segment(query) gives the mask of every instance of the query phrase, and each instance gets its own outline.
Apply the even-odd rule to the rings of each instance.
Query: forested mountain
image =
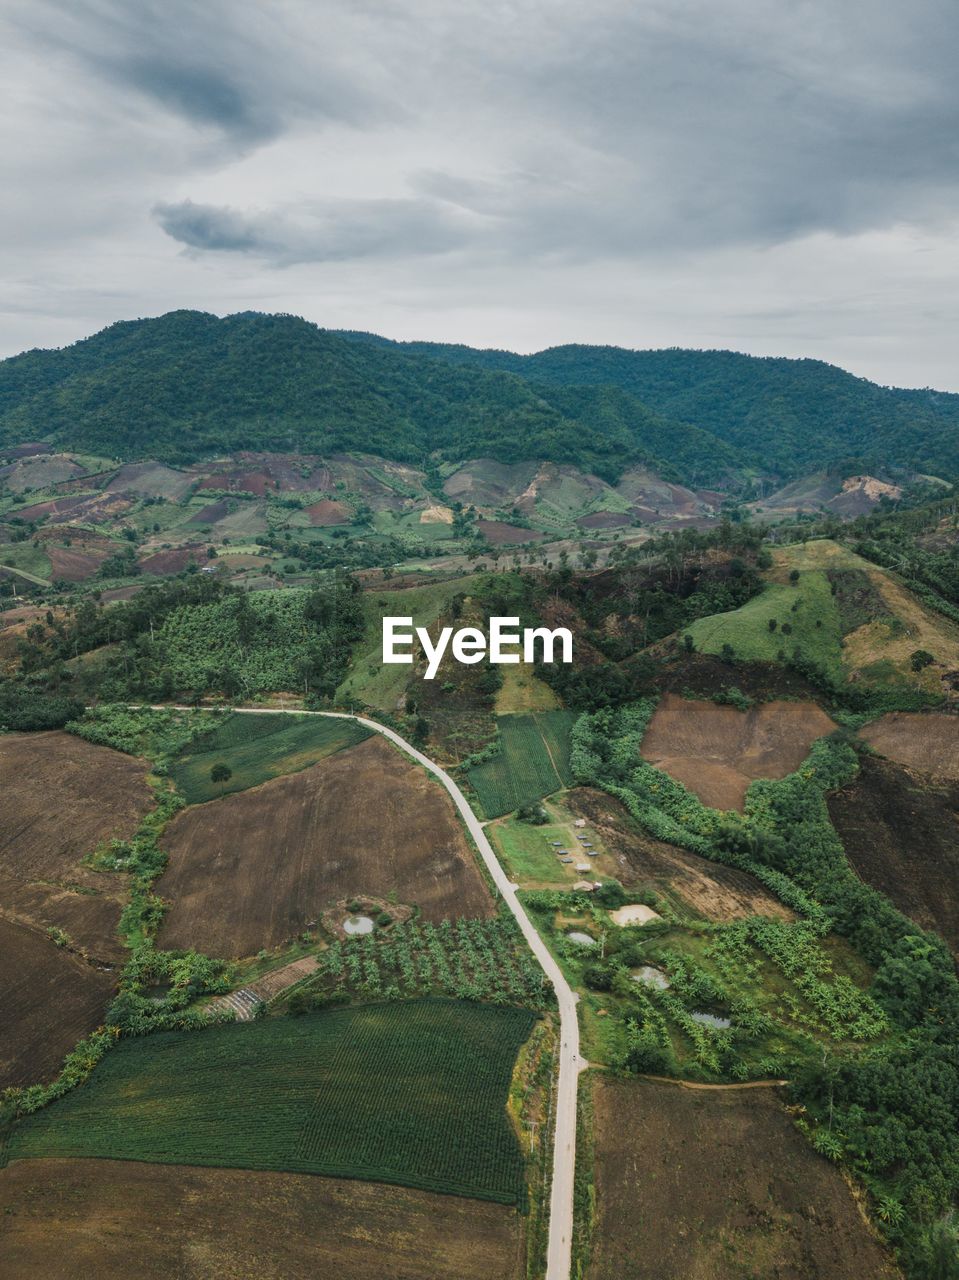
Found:
[[[785,480],[817,470],[925,472],[951,478],[959,475],[959,395],[886,389],[818,361],[755,358],[728,352],[669,350],[637,352],[611,347],[565,346],[528,356],[427,343],[398,344],[372,335],[329,331],[292,316],[245,312],[222,319],[202,312],[176,311],[156,319],[116,323],[92,337],[60,350],[28,352],[0,362],[0,446],[47,439],[58,447],[116,458],[157,458],[179,463],[244,449],[326,453],[360,451],[420,464],[432,453],[453,461],[486,456],[501,462],[540,460],[569,463],[613,481],[631,464],[649,464],[668,478],[691,485],[733,488],[753,473]]]
[[[571,463],[614,480],[629,463],[649,463],[670,477],[696,484],[716,484],[742,471],[737,451],[688,426],[667,421],[616,388],[536,388],[515,374],[469,367],[393,351],[378,344],[358,344],[293,316],[244,313],[222,319],[204,313],[181,311],[150,320],[117,323],[89,339],[57,351],[30,351],[0,363],[0,445],[49,438],[59,447],[121,458],[153,457],[178,463],[245,448],[311,452],[362,451],[401,461],[420,462],[434,450],[453,460],[487,455],[504,462],[538,458]]]
[[[952,478],[959,474],[959,395],[928,390],[904,390],[882,387],[822,361],[750,356],[728,351],[697,351],[678,348],[636,351],[615,347],[567,345],[524,356],[509,352],[423,342],[388,344],[391,349],[446,360],[452,364],[511,372],[543,386],[607,386],[619,388],[662,415],[692,424],[735,447],[747,464],[761,471],[775,470],[783,479],[841,464],[848,470],[876,471],[889,466]],[[385,340],[367,334],[345,334],[354,341],[382,345]]]

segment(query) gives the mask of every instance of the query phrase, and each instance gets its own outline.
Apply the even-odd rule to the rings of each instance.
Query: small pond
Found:
[[[653,966],[646,965],[634,970],[631,975],[633,981],[660,990],[667,990],[670,986],[670,980],[663,971]]]
[[[571,940],[581,945],[593,947],[597,946],[597,941],[593,937],[586,933],[579,931],[569,931],[566,936]]]
[[[347,918],[343,923],[344,932],[348,935],[365,935],[371,933],[374,928],[374,922],[371,917],[363,915],[355,915]]]
[[[695,1011],[690,1013],[691,1019],[700,1024],[716,1029],[725,1029],[730,1027],[731,1023],[730,1019],[704,1012]]]

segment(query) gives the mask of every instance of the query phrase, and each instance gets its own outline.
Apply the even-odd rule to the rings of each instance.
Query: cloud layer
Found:
[[[302,2],[147,0],[10,0],[0,21],[6,54],[3,154],[10,171],[0,225],[6,306],[0,318],[2,350],[70,339],[113,319],[189,304],[223,312],[252,305],[294,311],[326,324],[529,349],[568,340],[720,346],[828,358],[883,381],[959,388],[948,333],[957,316],[959,197],[959,19],[948,0],[767,3],[763,0],[600,0],[587,7],[562,0]]]

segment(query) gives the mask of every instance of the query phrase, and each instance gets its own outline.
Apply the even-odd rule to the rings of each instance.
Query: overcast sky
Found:
[[[293,311],[322,325],[528,351],[571,340],[648,347],[682,345],[823,358],[885,383],[959,389],[959,10],[947,0],[410,0],[0,0],[2,199],[0,203],[0,354],[69,342],[114,321],[190,306],[222,314],[245,309]]]

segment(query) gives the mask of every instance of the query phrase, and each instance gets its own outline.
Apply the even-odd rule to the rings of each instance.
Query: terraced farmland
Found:
[[[233,714],[193,744],[190,753],[182,757],[171,770],[177,788],[190,804],[198,804],[225,795],[245,790],[274,778],[299,771],[340,750],[358,743],[369,737],[371,731],[352,721],[307,716],[298,718],[286,714],[268,715]],[[222,764],[229,768],[231,776],[223,782],[213,782],[210,776],[212,767]]]
[[[396,1184],[518,1205],[525,1199],[524,1162],[505,1107],[517,1051],[530,1034],[536,1017],[527,1010],[450,1001],[424,1000],[339,1009],[296,1019],[273,1019],[214,1027],[199,1033],[168,1033],[124,1041],[104,1059],[87,1082],[59,1102],[23,1120],[10,1137],[8,1159],[40,1157],[83,1157],[323,1174]]]
[[[570,785],[572,781],[569,763],[570,731],[577,716],[572,712],[556,710],[530,714],[499,717],[497,723],[500,734],[501,755],[472,768],[467,775],[487,817],[498,817]]]

